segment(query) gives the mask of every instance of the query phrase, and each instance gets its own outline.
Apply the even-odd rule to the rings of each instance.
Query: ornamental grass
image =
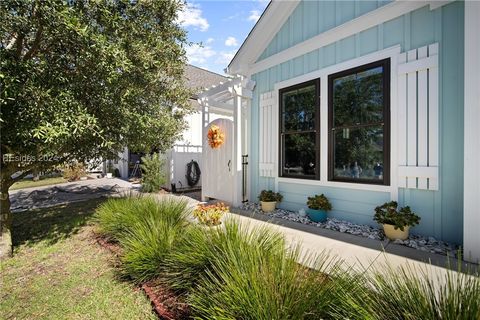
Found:
[[[232,218],[216,228],[204,228],[188,219],[191,212],[186,202],[176,199],[155,200],[149,197],[129,197],[121,199],[111,199],[99,207],[96,214],[99,233],[113,241],[117,241],[122,248],[120,269],[123,275],[137,282],[143,282],[153,278],[161,281],[178,294],[185,297],[192,311],[192,317],[198,319],[428,319],[480,319],[480,280],[477,269],[464,273],[448,271],[435,280],[424,270],[413,270],[407,267],[399,268],[386,267],[380,270],[371,270],[364,274],[351,269],[344,263],[325,254],[310,255],[297,246],[289,246],[282,235],[266,227],[260,228],[242,224]]]

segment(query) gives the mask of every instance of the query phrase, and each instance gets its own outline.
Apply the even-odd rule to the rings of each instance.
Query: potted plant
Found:
[[[409,234],[409,227],[419,224],[420,217],[411,210],[409,206],[403,207],[397,210],[399,204],[395,201],[391,201],[375,208],[374,220],[378,223],[383,225],[384,232],[387,237],[392,240],[404,240],[408,238]]]
[[[314,197],[308,197],[307,204],[308,207],[307,214],[310,219],[315,222],[323,222],[327,220],[327,212],[332,210],[332,206],[330,202],[327,197],[323,194],[319,195],[315,195]]]
[[[266,212],[270,212],[274,210],[277,202],[281,202],[283,198],[283,196],[279,193],[275,193],[274,191],[270,190],[263,190],[258,197],[261,203],[261,205],[262,211]]]

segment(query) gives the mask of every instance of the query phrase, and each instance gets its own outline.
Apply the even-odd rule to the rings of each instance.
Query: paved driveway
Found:
[[[10,192],[11,207],[12,211],[22,211],[37,208],[47,207],[51,206],[97,198],[124,194],[137,191],[140,185],[134,185],[127,181],[115,178],[109,179],[105,178],[95,179],[66,183],[50,186],[45,186],[15,190]]]

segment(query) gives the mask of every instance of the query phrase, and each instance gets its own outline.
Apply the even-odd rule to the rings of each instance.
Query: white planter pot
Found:
[[[271,202],[267,202],[261,201],[261,205],[262,211],[267,212],[272,212],[274,209],[275,211],[276,203],[275,201]]]
[[[112,173],[107,173],[106,176],[108,179],[111,179],[113,175]]]
[[[400,228],[396,229],[395,230],[394,225],[387,224],[383,224],[383,228],[386,236],[391,240],[404,240],[408,238],[409,234],[409,226],[405,226],[403,232]]]

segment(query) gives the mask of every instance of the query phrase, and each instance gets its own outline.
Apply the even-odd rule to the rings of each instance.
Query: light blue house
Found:
[[[231,130],[234,143],[232,176],[243,173],[247,167],[241,165],[241,154],[248,154],[248,174],[243,186],[234,177],[231,202],[237,203],[242,200],[239,195],[242,189],[249,200],[255,200],[262,189],[276,190],[285,196],[281,207],[295,211],[306,206],[306,197],[321,193],[330,198],[333,205],[332,217],[372,225],[373,208],[388,201],[397,200],[401,206],[408,205],[421,216],[421,224],[412,231],[464,246],[466,259],[478,261],[480,254],[480,3],[467,1],[272,1],[229,65],[227,71],[236,78],[204,93],[202,102],[206,108],[222,103],[233,112],[236,123]],[[209,122],[204,117],[205,131]]]

